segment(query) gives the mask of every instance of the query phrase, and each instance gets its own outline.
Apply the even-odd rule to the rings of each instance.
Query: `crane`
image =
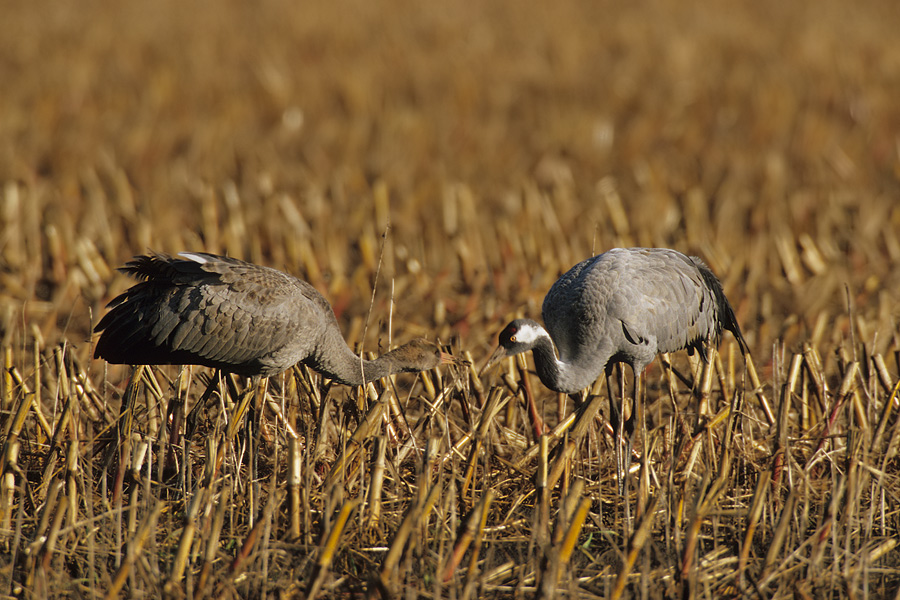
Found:
[[[529,350],[533,352],[535,369],[543,384],[554,391],[571,394],[588,387],[604,372],[609,376],[615,363],[627,363],[634,373],[636,397],[642,372],[658,353],[687,349],[691,355],[695,350],[707,361],[706,345],[718,343],[723,328],[733,333],[744,355],[747,347],[734,313],[716,276],[700,258],[687,256],[675,250],[662,248],[615,248],[578,263],[556,281],[543,299],[542,314],[546,329],[532,319],[515,319],[500,332],[498,345],[486,364],[485,369],[503,359]],[[620,492],[624,492],[623,467],[620,455],[624,434],[620,414],[615,414],[617,435],[616,452]],[[610,398],[611,420],[618,408]]]
[[[182,252],[176,257],[151,251],[126,263],[119,271],[141,280],[108,303],[109,310],[94,329],[101,334],[96,344],[94,356],[115,364],[196,364],[250,377],[255,381],[280,373],[298,363],[304,363],[329,378],[346,385],[359,385],[395,373],[429,370],[443,363],[456,363],[457,359],[443,352],[433,342],[417,338],[373,360],[363,360],[350,349],[343,338],[333,311],[326,299],[309,283],[278,270],[228,257],[199,252]]]

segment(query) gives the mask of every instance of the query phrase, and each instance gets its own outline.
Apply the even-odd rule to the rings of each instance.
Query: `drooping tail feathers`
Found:
[[[742,354],[747,355],[750,351],[742,334],[734,312],[732,307],[724,293],[722,286],[719,280],[711,270],[703,261],[696,257],[690,257],[697,266],[703,278],[704,282],[713,293],[716,301],[719,325],[734,335],[739,344]]]

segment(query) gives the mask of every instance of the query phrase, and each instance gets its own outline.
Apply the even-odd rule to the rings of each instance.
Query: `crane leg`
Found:
[[[635,417],[641,406],[637,403],[641,402],[642,380],[640,372],[633,370],[634,378],[634,392],[629,416],[625,420],[624,413],[628,397],[626,390],[624,369],[621,364],[607,366],[606,373],[608,394],[610,399],[610,421],[615,435],[614,450],[616,464],[618,489],[621,496],[625,494],[627,478],[630,470],[635,433]],[[618,401],[614,400],[615,396],[612,390],[611,377],[613,368],[618,369],[619,388]],[[643,419],[643,411],[641,410],[641,419]]]
[[[221,380],[222,374],[221,370],[217,369],[216,370],[205,390],[199,399],[192,408],[186,419],[186,427],[185,438],[189,442],[195,430],[200,410],[204,408],[211,395]]]
[[[181,393],[182,386],[181,384],[182,378],[187,377],[185,367],[178,376],[175,394],[168,403],[166,413],[166,420],[169,424],[169,430],[164,469],[162,478],[167,484],[183,490],[184,476],[184,470],[179,468],[177,455],[182,442],[181,429],[182,422],[185,416],[184,407],[184,398]]]
[[[262,415],[267,390],[268,378],[257,376],[253,376],[251,380],[253,399],[250,405],[248,413],[245,418],[246,444],[248,451],[248,465],[250,484],[249,488],[250,494],[250,501],[251,521],[255,522],[258,515],[258,507],[260,495],[260,488],[258,466],[259,451],[261,443]]]
[[[641,402],[642,379],[641,373],[633,369],[634,383],[631,411],[624,427],[624,438],[622,443],[625,445],[625,454],[623,460],[623,467],[626,479],[630,472],[636,428],[635,429],[635,422],[636,415],[639,411],[643,420],[643,412]],[[626,401],[623,390],[623,406]],[[624,369],[622,369],[623,373],[623,389],[624,391]]]
[[[625,478],[627,473],[622,449],[625,442],[624,430],[625,418],[624,420],[625,394],[624,371],[620,364],[606,366],[607,387],[610,406],[610,423],[615,433],[614,445],[614,453],[616,466],[618,491],[621,496],[625,494]],[[619,398],[613,393],[611,379],[612,373],[614,368],[618,369],[619,381]]]

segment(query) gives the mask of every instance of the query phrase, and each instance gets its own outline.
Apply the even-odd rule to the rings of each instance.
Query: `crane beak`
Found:
[[[479,377],[485,373],[488,369],[497,363],[509,356],[506,349],[502,346],[498,345],[487,361],[484,365],[479,373]]]
[[[443,364],[462,365],[465,361],[462,359],[442,351],[440,351],[440,363]]]

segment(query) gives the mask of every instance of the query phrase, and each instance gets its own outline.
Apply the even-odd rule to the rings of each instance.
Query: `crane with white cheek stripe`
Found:
[[[589,386],[604,372],[609,376],[616,363],[630,364],[635,377],[635,398],[639,394],[641,373],[657,354],[685,349],[698,352],[707,361],[706,346],[718,343],[723,328],[731,331],[745,355],[747,347],[734,313],[718,279],[701,259],[663,248],[616,248],[578,263],[556,281],[543,300],[542,314],[546,329],[531,319],[515,319],[499,334],[499,345],[487,362],[485,369],[504,358],[532,350],[537,374],[545,386],[557,392],[575,393]],[[610,399],[611,417],[617,430],[616,457],[620,492],[624,492],[624,476],[629,466],[622,461],[620,447],[624,442],[623,420],[618,406]],[[633,427],[633,409],[628,426]]]

